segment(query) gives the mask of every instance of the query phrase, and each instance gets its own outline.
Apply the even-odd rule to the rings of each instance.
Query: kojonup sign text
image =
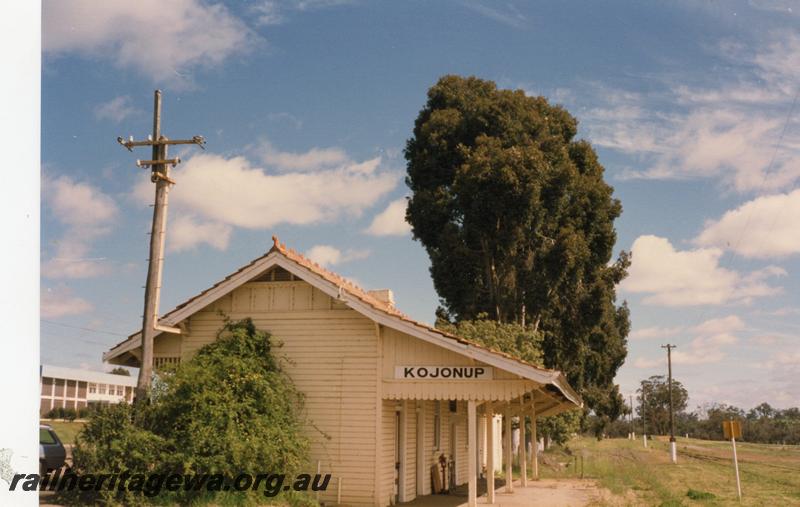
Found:
[[[488,366],[395,366],[395,378],[407,380],[491,380],[493,377],[493,368]]]

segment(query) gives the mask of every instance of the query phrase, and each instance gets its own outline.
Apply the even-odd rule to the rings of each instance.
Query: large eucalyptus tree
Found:
[[[542,349],[545,366],[561,369],[596,412],[616,417],[624,406],[612,379],[625,358],[629,318],[626,304],[616,305],[615,286],[625,277],[630,257],[623,251],[615,262],[611,262],[616,236],[614,222],[623,209],[603,177],[604,169],[590,143],[576,139],[577,120],[562,107],[549,104],[545,98],[528,96],[522,90],[499,90],[492,81],[450,75],[442,77],[428,92],[428,100],[416,120],[412,136],[406,145],[407,183],[413,192],[406,213],[415,238],[423,244],[431,260],[431,274],[446,316],[455,321],[474,319],[483,313],[498,321],[521,324],[543,334]]]

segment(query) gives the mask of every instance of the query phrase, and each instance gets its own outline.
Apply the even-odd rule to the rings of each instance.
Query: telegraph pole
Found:
[[[631,409],[629,425],[630,426],[631,440],[635,440],[635,433],[633,419],[633,399],[632,395],[633,394],[629,395],[630,403],[630,411]]]
[[[668,344],[661,347],[667,349],[668,357],[668,385],[669,397],[670,419],[670,450],[672,463],[677,463],[676,444],[674,433],[674,413],[673,404],[672,381],[671,356],[671,350],[677,346]]]
[[[646,406],[645,389],[645,385],[643,382],[642,386],[641,407],[642,424],[643,432],[643,438],[644,446],[646,449],[648,445],[647,443],[646,420]]]
[[[201,136],[195,136],[189,140],[170,140],[161,134],[161,113],[162,95],[160,90],[155,90],[154,98],[153,134],[143,141],[134,141],[131,136],[127,141],[120,137],[116,140],[131,152],[134,147],[147,146],[152,147],[152,160],[137,160],[137,167],[151,167],[151,180],[155,185],[155,199],[149,249],[148,270],[145,289],[143,321],[141,334],[142,340],[142,355],[136,391],[136,402],[147,402],[149,395],[153,364],[153,339],[158,329],[158,311],[164,258],[163,254],[166,228],[166,222],[169,186],[175,183],[169,176],[170,167],[181,163],[179,158],[167,159],[167,145],[192,144],[202,147],[206,140]]]

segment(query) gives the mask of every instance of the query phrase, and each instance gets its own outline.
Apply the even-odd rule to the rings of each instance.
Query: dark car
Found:
[[[66,451],[62,443],[53,429],[47,425],[40,425],[40,472],[42,475],[52,470],[60,469],[64,464],[66,459]]]

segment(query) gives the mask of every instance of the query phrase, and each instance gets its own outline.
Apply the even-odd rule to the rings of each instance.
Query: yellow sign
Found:
[[[723,421],[723,428],[724,438],[729,440],[735,438],[741,438],[742,436],[741,424],[740,421],[732,420],[727,421]]]

